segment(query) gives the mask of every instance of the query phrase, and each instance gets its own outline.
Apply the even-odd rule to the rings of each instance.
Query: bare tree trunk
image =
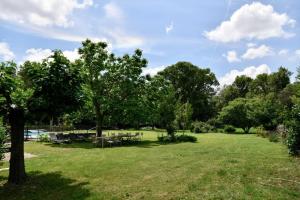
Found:
[[[22,184],[26,179],[25,167],[24,160],[24,123],[25,125],[24,111],[23,109],[15,108],[10,111],[9,116],[9,120],[11,127],[11,150],[10,165],[8,182],[14,184]]]

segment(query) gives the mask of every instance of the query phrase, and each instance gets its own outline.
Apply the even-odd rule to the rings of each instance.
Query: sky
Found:
[[[253,78],[258,74],[275,72],[281,65],[287,68],[295,75],[300,63],[300,0],[263,0],[259,1],[237,0],[150,0],[24,0],[20,1],[0,0],[0,61],[14,60],[21,65],[25,60],[39,61],[49,56],[54,49],[61,49],[70,60],[74,60],[78,58],[77,50],[84,39],[89,38],[94,41],[106,41],[109,45],[109,49],[117,55],[122,55],[126,53],[133,53],[136,48],[142,49],[145,57],[148,61],[148,67],[144,70],[144,74],[148,73],[152,75],[179,61],[187,61],[202,68],[210,68],[216,75],[221,85],[231,84],[237,75],[246,75]]]

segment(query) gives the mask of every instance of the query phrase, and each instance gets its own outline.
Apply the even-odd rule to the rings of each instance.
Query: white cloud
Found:
[[[75,9],[82,9],[87,7],[93,5],[93,0],[85,0],[78,2],[78,0],[24,0],[20,1],[2,0],[0,3],[1,10],[0,15],[0,19],[16,23],[30,25],[40,27],[51,26],[68,27],[73,25],[73,21],[69,18]]]
[[[300,58],[300,49],[299,49],[295,51],[295,55]]]
[[[247,47],[249,48],[257,46],[257,44],[253,43],[247,43]]]
[[[278,55],[283,56],[287,55],[289,52],[289,50],[287,49],[283,49],[279,51],[278,54]]]
[[[237,51],[228,51],[226,55],[222,55],[225,57],[226,57],[227,61],[231,63],[234,62],[239,62],[240,60],[238,57],[237,53],[235,52]]]
[[[31,48],[25,51],[26,54],[24,58],[24,61],[39,62],[48,57],[52,55],[52,50],[48,49],[44,49],[38,48],[40,49]]]
[[[232,70],[224,76],[219,79],[220,85],[221,86],[228,85],[232,84],[237,76],[245,75],[246,76],[253,78],[255,78],[257,75],[265,73],[270,74],[271,72],[271,70],[269,66],[265,64],[263,64],[257,67],[253,66],[247,67],[243,70],[242,71],[236,70]]]
[[[165,30],[166,34],[167,34],[173,30],[174,28],[174,24],[172,21],[170,24],[165,27]]]
[[[111,2],[107,4],[103,7],[105,11],[105,15],[108,19],[112,19],[117,21],[119,20],[123,20],[124,16],[122,9],[115,3],[113,2]]]
[[[0,59],[4,61],[9,61],[14,59],[15,57],[14,53],[10,50],[10,48],[8,44],[4,42],[0,42]]]
[[[293,34],[286,32],[283,28],[286,26],[294,27],[296,21],[290,18],[286,13],[280,14],[274,11],[272,5],[265,5],[259,2],[254,2],[251,4],[246,4],[233,13],[229,20],[223,22],[215,29],[209,32],[205,32],[204,34],[208,39],[219,42],[235,42],[239,41],[243,39],[259,39],[259,40],[276,37],[289,37],[293,35]]]
[[[52,50],[48,49],[44,49],[38,48],[40,49],[31,48],[25,51],[26,54],[23,58],[23,62],[26,61],[36,62],[40,62],[44,59],[48,58],[49,56],[53,55],[53,54]],[[78,49],[74,49],[73,51],[67,50],[63,51],[64,56],[66,56],[69,60],[73,62],[74,61],[80,57],[78,53]]]
[[[249,60],[257,58],[260,58],[271,55],[272,54],[272,50],[269,46],[263,45],[262,45],[258,47],[249,48],[242,56],[243,59]]]
[[[72,51],[69,50],[63,51],[64,56],[65,56],[72,62],[73,62],[81,57],[80,56],[78,53],[78,49],[75,49]]]
[[[144,69],[142,74],[145,75],[150,74],[148,75],[153,76],[155,75],[159,72],[165,69],[167,67],[163,66],[158,66],[160,67],[148,67]]]

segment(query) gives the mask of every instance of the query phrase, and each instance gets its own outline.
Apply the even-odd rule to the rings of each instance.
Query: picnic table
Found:
[[[103,148],[105,144],[109,144],[111,148],[111,146],[116,144],[121,145],[125,142],[141,141],[142,133],[137,133],[133,134],[129,133],[119,133],[117,134],[113,133],[109,136],[106,136],[104,133],[101,137],[97,137],[95,142],[97,146],[98,145],[101,144],[102,149]]]

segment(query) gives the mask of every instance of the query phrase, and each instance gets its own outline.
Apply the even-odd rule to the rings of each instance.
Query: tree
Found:
[[[252,95],[263,95],[263,96],[267,95],[270,91],[270,87],[268,83],[269,79],[269,75],[265,73],[263,74],[259,74],[252,82],[250,88]]]
[[[237,94],[239,98],[245,98],[247,94],[250,90],[250,86],[253,80],[251,78],[244,75],[240,76],[237,76],[235,80],[232,85],[235,89],[236,88],[238,94]]]
[[[194,65],[188,62],[179,62],[174,65],[167,67],[164,71],[160,72],[161,75],[172,83],[175,89],[175,96],[180,102],[184,103],[188,102],[192,105],[193,111],[193,119],[206,120],[210,118],[213,114],[213,110],[212,97],[215,93],[214,86],[218,86],[218,82],[214,74],[208,69],[201,69]]]
[[[291,71],[290,73],[287,68],[280,67],[278,71],[278,72],[273,73],[269,76],[268,83],[270,86],[271,91],[275,93],[278,93],[284,89],[290,82]]]
[[[28,107],[30,110],[31,116],[35,119],[41,120],[46,117],[49,120],[51,125],[61,117],[66,113],[70,113],[82,106],[83,102],[83,95],[82,84],[83,80],[79,63],[72,63],[65,57],[61,51],[55,50],[52,55],[41,63],[32,62],[26,61],[21,68],[20,74],[27,88],[33,88],[34,90],[33,96],[28,103]],[[34,112],[35,116],[32,116]]]
[[[176,108],[176,121],[178,125],[179,128],[185,130],[189,129],[190,126],[192,121],[191,119],[192,117],[192,112],[193,112],[191,104],[187,103],[181,104],[182,103],[177,103]]]
[[[143,77],[141,77],[142,70],[147,64],[147,60],[142,57],[142,51],[138,49],[133,55],[125,55],[122,57],[117,57],[113,54],[108,52],[106,42],[94,42],[87,40],[82,43],[82,47],[78,50],[81,57],[81,62],[85,76],[86,84],[91,92],[91,97],[96,117],[96,123],[97,135],[98,137],[102,135],[102,129],[104,120],[110,118],[109,123],[121,122],[123,124],[130,123],[134,123],[138,124],[139,122],[135,121],[134,115],[138,115],[137,111],[140,106],[139,105],[140,96],[139,92],[141,88],[140,87],[143,83]]]
[[[32,97],[33,91],[30,89],[25,87],[25,84],[17,73],[17,65],[13,62],[8,62],[4,63],[0,63],[0,100],[1,98],[0,106],[2,113],[8,118],[8,122],[11,128],[10,132],[11,138],[11,152],[9,174],[9,183],[20,184],[24,182],[26,178],[24,159],[24,135],[25,113],[27,106],[28,100]]]
[[[219,119],[225,124],[229,124],[243,129],[245,133],[249,133],[249,131],[253,126],[257,125],[257,120],[256,120],[254,111],[258,104],[258,102],[254,99],[239,98],[230,102],[227,106],[223,108],[219,115]]]
[[[167,130],[168,135],[172,137],[171,138],[175,140],[175,128],[174,123],[176,118],[175,111],[176,107],[176,103],[175,92],[173,86],[169,84],[165,91],[164,90],[165,94],[162,97],[161,101],[159,104],[158,110],[159,112],[159,117],[160,125]]]
[[[6,117],[10,126],[11,144],[11,152],[9,176],[8,182],[16,184],[20,184],[24,182],[26,178],[24,159],[24,126],[28,118],[33,116],[32,112],[27,111],[39,111],[43,115],[54,117],[58,117],[64,113],[72,111],[79,106],[81,90],[81,80],[79,70],[74,66],[64,57],[60,51],[55,51],[51,59],[46,60],[41,63],[34,63],[26,62],[17,72],[17,65],[13,62],[0,63],[0,109]]]
[[[78,50],[81,57],[82,61],[84,76],[86,83],[89,88],[91,92],[92,100],[94,109],[96,116],[96,125],[97,137],[100,137],[102,134],[102,128],[105,108],[104,107],[105,97],[107,96],[108,90],[106,87],[105,76],[107,75],[107,71],[111,66],[114,61],[114,55],[109,53],[107,49],[107,44],[104,42],[97,42],[95,43],[88,39],[82,42],[82,47]]]

